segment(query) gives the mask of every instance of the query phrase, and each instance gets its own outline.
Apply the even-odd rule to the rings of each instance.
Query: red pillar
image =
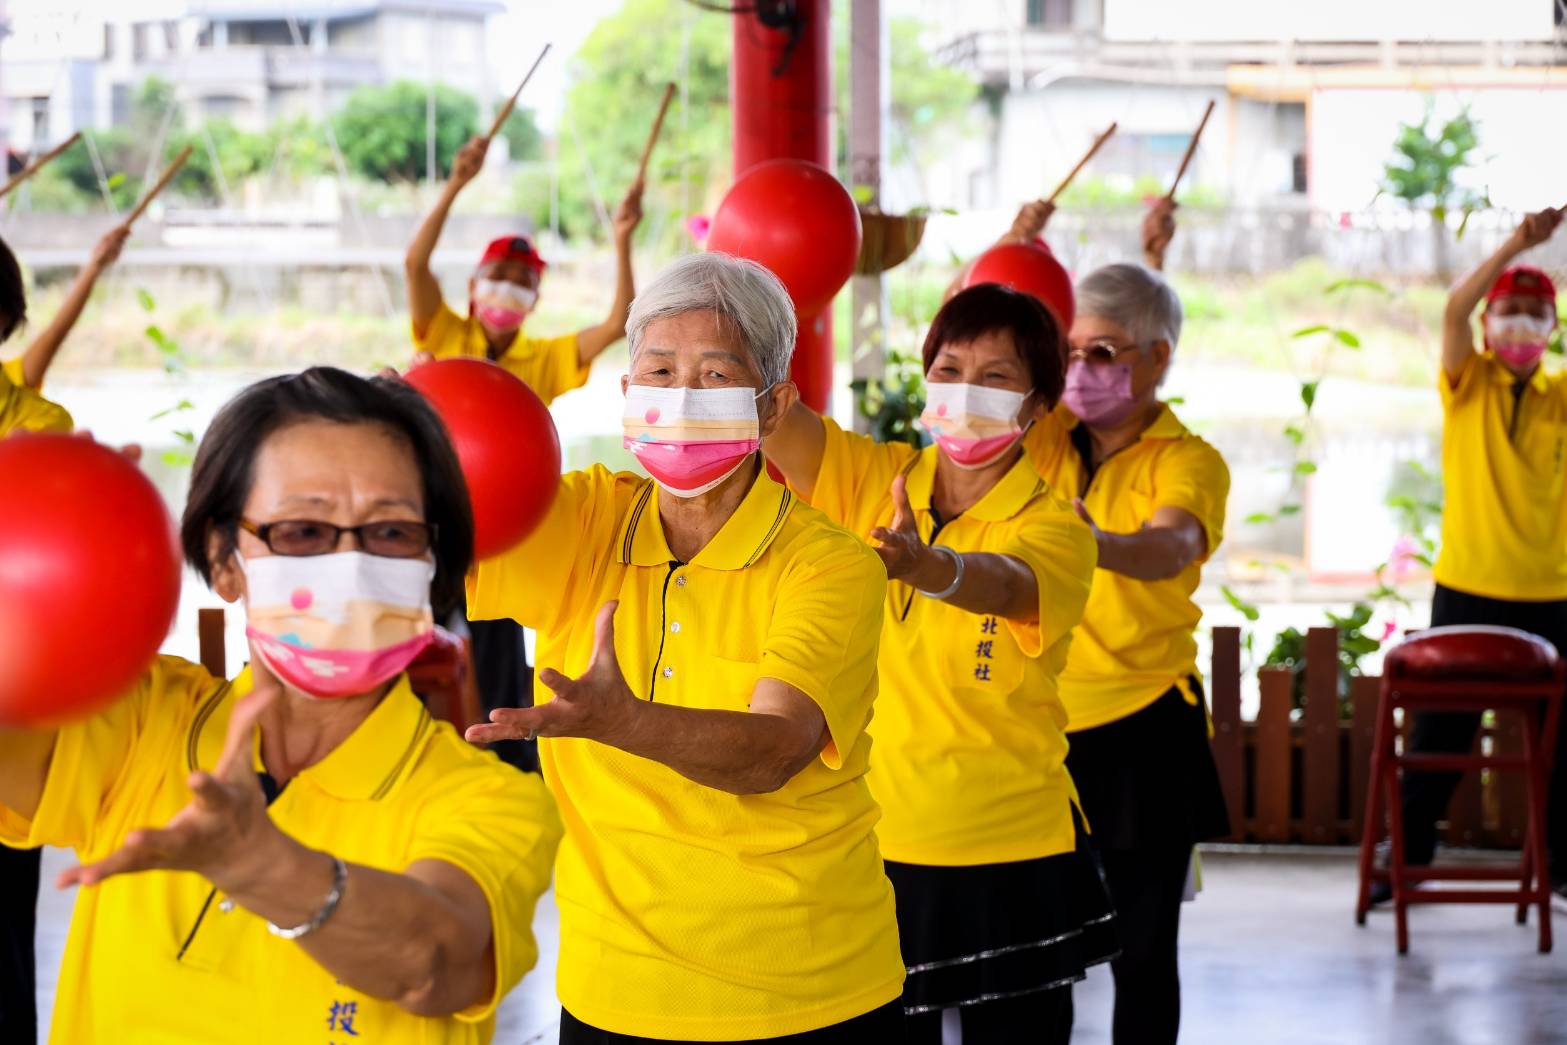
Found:
[[[793,5],[770,0],[761,0],[733,16],[733,52],[731,82],[731,105],[733,117],[733,164],[736,177],[759,162],[779,158],[805,159],[832,171],[834,167],[831,136],[832,88],[829,22],[831,0],[799,0]],[[831,306],[816,316],[799,316],[799,334],[793,362],[793,375],[805,403],[824,413],[830,408],[833,360]],[[780,11],[780,18],[793,6],[797,29],[769,27],[762,18],[769,11]]]

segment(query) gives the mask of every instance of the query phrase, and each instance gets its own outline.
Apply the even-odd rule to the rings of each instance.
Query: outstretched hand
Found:
[[[1160,197],[1149,209],[1142,220],[1141,231],[1142,248],[1145,258],[1159,263],[1153,267],[1161,268],[1164,256],[1176,230],[1174,215],[1177,205],[1174,201],[1165,197]]]
[[[1513,233],[1520,250],[1525,250],[1544,243],[1551,238],[1567,213],[1567,207],[1561,208],[1548,208],[1527,215]]]
[[[93,250],[88,264],[97,272],[102,272],[118,259],[131,232],[130,226],[121,224],[111,229],[100,238]]]
[[[891,490],[894,512],[888,526],[872,528],[869,535],[877,544],[872,546],[885,565],[889,580],[910,580],[927,565],[933,553],[918,532],[915,515],[906,494],[906,478],[900,474],[892,481]]]
[[[116,875],[153,870],[195,871],[227,893],[237,892],[265,869],[268,835],[280,835],[267,814],[265,799],[252,764],[253,747],[260,716],[281,694],[281,685],[252,651],[253,692],[235,702],[231,712],[224,748],[213,772],[196,771],[187,778],[193,798],[163,828],[136,830],[126,836],[121,847],[100,861],[71,868],[57,876],[58,888],[96,885]]]
[[[612,219],[613,233],[618,244],[629,244],[631,237],[643,218],[642,200],[645,189],[645,183],[639,179],[634,182],[618,205]]]
[[[453,186],[459,188],[464,186],[474,179],[482,169],[490,142],[488,138],[481,136],[474,136],[460,148],[454,159],[449,180]]]
[[[1025,203],[1018,212],[1007,234],[1002,237],[1002,242],[1019,243],[1031,243],[1042,235],[1049,220],[1056,210],[1055,204],[1044,200],[1035,200]]]
[[[549,667],[538,671],[537,679],[552,691],[554,698],[546,703],[527,708],[499,708],[490,713],[490,723],[471,726],[465,733],[467,741],[481,743],[549,737],[574,737],[589,738],[613,744],[623,736],[638,702],[625,680],[614,646],[614,616],[619,601],[610,601],[600,608],[595,623],[593,652],[588,669],[574,680]]]

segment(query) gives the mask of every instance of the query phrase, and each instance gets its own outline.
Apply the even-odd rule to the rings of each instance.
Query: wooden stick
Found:
[[[1117,128],[1117,122],[1112,122],[1109,126],[1093,143],[1085,154],[1059,184],[1046,200],[1046,202],[1053,203],[1102,146],[1113,134]]]
[[[125,227],[133,224],[143,213],[155,197],[163,191],[183,166],[193,152],[193,146],[187,144],[168,166],[150,189],[146,191],[136,205],[122,223]]]
[[[5,196],[33,175],[44,166],[74,144],[82,136],[79,131],[72,134],[62,142],[43,154],[6,182],[0,189],[0,199]]]
[[[487,140],[493,139],[501,130],[504,123],[511,113],[521,93],[551,48],[552,44],[546,43],[533,64],[514,92],[497,113],[487,136]]]
[[[1165,198],[1172,201],[1176,191],[1193,157],[1206,124],[1215,107],[1215,102],[1211,99],[1207,105],[1199,124],[1192,136],[1170,188]]]
[[[676,90],[676,84],[672,82],[666,84],[660,106],[640,158],[636,182],[644,182],[649,162],[667,112]]]

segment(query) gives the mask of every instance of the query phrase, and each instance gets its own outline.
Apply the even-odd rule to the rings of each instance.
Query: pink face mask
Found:
[[[480,279],[475,281],[472,302],[473,314],[491,330],[504,334],[514,332],[520,328],[537,300],[537,291],[503,280]]]
[[[1509,315],[1486,315],[1485,320],[1486,344],[1501,361],[1517,370],[1525,370],[1533,367],[1546,352],[1549,338],[1556,324],[1550,319],[1525,313]]]
[[[921,415],[921,422],[945,455],[959,468],[976,469],[985,467],[1001,458],[1021,437],[1024,431],[1018,420],[1026,398],[1024,393],[958,382],[927,382],[927,404]]]
[[[623,446],[634,455],[660,486],[676,496],[688,498],[710,491],[731,476],[760,446],[759,423],[755,401],[762,395],[749,388],[692,389],[631,385],[627,390],[623,423]]]
[[[435,565],[422,559],[386,558],[356,551],[314,556],[270,556],[241,560],[247,583],[247,633],[268,668],[284,683],[313,697],[328,698],[363,695],[402,673],[435,636],[428,595]]]
[[[1132,392],[1131,366],[1111,363],[1090,365],[1081,361],[1073,361],[1068,368],[1062,401],[1075,417],[1089,426],[1114,425],[1128,417],[1136,407],[1136,400]]]

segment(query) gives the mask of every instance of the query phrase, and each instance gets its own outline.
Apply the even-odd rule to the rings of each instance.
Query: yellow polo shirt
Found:
[[[476,1045],[492,1040],[495,1007],[538,957],[531,926],[536,900],[547,887],[560,827],[542,783],[464,742],[447,724],[433,720],[403,679],[343,744],[287,784],[268,812],[280,828],[300,842],[354,863],[395,873],[420,860],[439,859],[461,868],[482,888],[490,903],[497,969],[492,997],[453,1018],[419,1017],[340,983],[298,945],[269,935],[263,919],[239,907],[226,914],[208,882],[196,874],[155,871],[118,876],[79,892],[63,957],[51,1038],[62,1045],[189,1045],[371,1041],[388,1045]],[[30,822],[0,806],[0,842],[15,846],[58,845],[74,848],[83,862],[99,861],[119,847],[130,830],[165,824],[191,800],[186,781],[192,769],[215,765],[223,746],[232,701],[249,690],[248,671],[230,684],[177,657],[159,657],[132,693],[101,714],[61,729],[39,809]]]
[[[11,359],[0,362],[0,371],[13,385],[26,386],[23,356],[17,356]]]
[[[532,338],[519,331],[511,344],[496,362],[522,380],[547,404],[566,392],[582,387],[589,375],[591,366],[581,363],[576,333],[546,338]],[[416,325],[412,329],[415,348],[438,358],[458,357],[489,358],[489,345],[477,318],[459,316],[444,301],[422,333]]]
[[[1489,352],[1471,359],[1455,382],[1439,375],[1444,421],[1442,464],[1445,489],[1441,546],[1433,572],[1436,583],[1464,593],[1509,601],[1549,601],[1567,599],[1567,483],[1564,479],[1564,459],[1567,455],[1567,373],[1547,374],[1539,367],[1519,395],[1515,395],[1516,378]]]
[[[864,1014],[900,996],[903,972],[892,896],[873,829],[880,814],[865,781],[885,573],[875,553],[760,472],[734,515],[690,563],[678,562],[663,534],[656,486],[643,476],[595,468],[566,474],[545,522],[520,546],[478,565],[467,586],[470,617],[510,617],[539,631],[538,663],[578,677],[591,662],[596,613],[616,599],[615,653],[634,696],[685,707],[744,712],[760,678],[778,679],[802,691],[820,706],[831,738],[821,755],[775,793],[738,796],[693,782],[664,765],[588,739],[541,739],[542,768],[566,823],[555,885],[561,920],[558,993],[564,1008],[591,1026],[614,1033],[702,1041],[775,1037],[821,1028]]]
[[[19,371],[12,377],[13,368],[8,362],[0,371],[0,438],[14,431],[69,432],[74,429],[74,422],[70,414],[63,408],[22,383]]]
[[[1102,568],[1095,572],[1092,592],[1060,680],[1061,696],[1069,715],[1069,731],[1089,729],[1122,719],[1150,705],[1172,686],[1181,685],[1190,703],[1197,699],[1183,684],[1189,676],[1198,675],[1195,631],[1202,613],[1193,599],[1203,564],[1221,544],[1230,477],[1220,453],[1185,427],[1165,405],[1137,441],[1107,458],[1091,478],[1071,436],[1078,421],[1060,407],[1030,429],[1024,444],[1037,470],[1065,497],[1081,497],[1097,525],[1107,532],[1132,533],[1146,525],[1161,507],[1181,508],[1199,520],[1207,537],[1207,554],[1170,579],[1154,581],[1136,579]]]
[[[890,583],[883,606],[883,633],[879,665],[882,681],[873,734],[871,787],[885,814],[878,832],[886,859],[922,865],[957,866],[1019,861],[1071,851],[1077,842],[1070,811],[1077,794],[1065,766],[1067,717],[1057,693],[1057,680],[1086,601],[1097,553],[1092,533],[1022,457],[973,507],[938,527],[931,501],[938,449],[878,443],[824,420],[828,436],[811,503],[858,535],[891,523],[890,483],[901,472],[921,537],[959,551],[1012,555],[1027,564],[1039,582],[1039,622],[1027,625],[966,611],[920,595],[905,582]]]

